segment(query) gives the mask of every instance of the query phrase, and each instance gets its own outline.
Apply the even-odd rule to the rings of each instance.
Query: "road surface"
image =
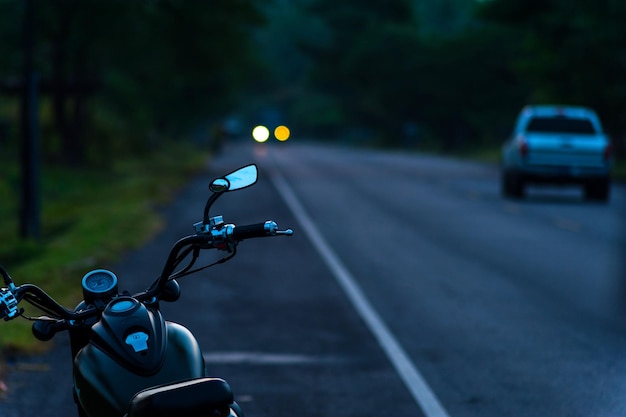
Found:
[[[228,379],[247,416],[353,416],[376,415],[411,416],[615,416],[626,415],[626,279],[624,262],[626,250],[626,189],[615,185],[609,204],[585,202],[577,188],[531,188],[525,201],[504,200],[499,193],[499,174],[496,166],[424,155],[358,150],[307,144],[288,143],[272,145],[230,144],[202,176],[193,181],[165,213],[168,227],[150,243],[111,267],[130,291],[142,290],[158,273],[168,248],[178,237],[192,232],[191,224],[200,220],[209,179],[254,161],[262,172],[256,186],[221,197],[213,214],[223,214],[227,222],[244,224],[273,219],[283,228],[294,228],[294,237],[243,241],[234,260],[182,280],[182,300],[163,308],[167,318],[187,325],[199,338],[210,373]],[[10,417],[72,415],[71,382],[64,339],[60,337],[50,354],[35,358],[18,358],[8,381],[10,391],[0,404],[0,415]]]

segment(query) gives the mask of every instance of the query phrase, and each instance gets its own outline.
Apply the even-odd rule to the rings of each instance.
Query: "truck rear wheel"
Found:
[[[523,180],[519,175],[509,171],[505,171],[502,175],[502,193],[504,197],[513,198],[523,198],[525,194],[525,185]]]
[[[584,185],[585,197],[586,200],[599,201],[608,201],[610,193],[610,183],[609,179],[605,178],[606,179],[594,180],[589,182]]]

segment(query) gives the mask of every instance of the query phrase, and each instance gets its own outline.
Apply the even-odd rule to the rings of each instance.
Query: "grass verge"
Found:
[[[83,169],[73,170],[43,167],[41,178],[41,237],[37,241],[18,238],[18,166],[1,166],[0,189],[0,264],[6,267],[17,284],[28,282],[42,287],[63,305],[72,307],[82,298],[79,281],[85,273],[97,266],[115,261],[124,251],[141,246],[163,226],[157,208],[169,201],[177,190],[193,175],[204,168],[209,154],[189,145],[171,144],[158,151],[138,158],[119,160],[108,170]],[[15,349],[26,352],[34,352],[44,350],[47,345],[36,341],[32,335],[30,321],[17,319],[7,323],[1,322],[0,350]],[[40,314],[35,311],[26,311],[35,315]]]

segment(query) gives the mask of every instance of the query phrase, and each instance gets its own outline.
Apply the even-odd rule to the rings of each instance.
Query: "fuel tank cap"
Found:
[[[149,338],[148,334],[142,331],[138,331],[130,334],[126,337],[125,343],[131,346],[136,353],[144,351],[148,349],[148,345],[147,342]]]

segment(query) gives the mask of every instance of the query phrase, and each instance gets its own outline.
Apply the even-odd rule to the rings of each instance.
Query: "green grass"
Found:
[[[65,306],[74,306],[81,298],[80,278],[89,270],[114,261],[127,250],[141,246],[163,226],[157,208],[171,199],[175,192],[194,174],[205,166],[208,154],[186,145],[172,144],[165,149],[140,158],[117,161],[110,170],[75,170],[44,168],[41,175],[42,225],[41,238],[36,241],[20,239],[18,235],[18,166],[0,165],[0,264],[6,267],[17,284],[29,282],[42,287]],[[7,323],[0,322],[0,350],[10,348],[36,352],[44,347],[32,338],[30,321],[17,319]],[[28,313],[39,314],[29,309]]]

